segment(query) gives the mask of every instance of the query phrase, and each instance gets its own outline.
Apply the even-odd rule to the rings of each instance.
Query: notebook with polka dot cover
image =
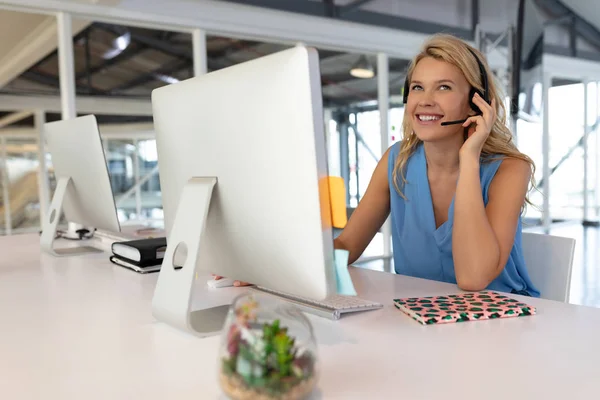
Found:
[[[465,293],[450,295],[413,298],[393,299],[396,307],[417,321],[424,325],[439,324],[513,317],[529,316],[536,314],[536,308],[500,293],[492,291],[481,291],[474,293]]]

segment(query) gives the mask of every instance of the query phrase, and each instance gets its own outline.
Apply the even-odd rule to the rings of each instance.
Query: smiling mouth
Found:
[[[425,114],[417,114],[416,116],[420,121],[427,122],[440,120],[443,116],[439,115]]]

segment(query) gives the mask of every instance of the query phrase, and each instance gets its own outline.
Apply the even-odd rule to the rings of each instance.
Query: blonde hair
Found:
[[[520,159],[528,163],[531,168],[531,186],[535,187],[534,175],[535,171],[535,165],[532,159],[519,151],[513,141],[512,135],[506,124],[506,111],[503,98],[495,83],[486,61],[481,52],[456,37],[446,34],[438,34],[431,37],[423,46],[420,52],[413,60],[408,68],[407,75],[408,82],[410,82],[414,69],[418,62],[425,57],[429,57],[452,64],[460,69],[471,86],[483,91],[480,68],[469,49],[476,54],[484,67],[488,78],[488,95],[489,100],[495,99],[496,117],[491,132],[483,146],[481,154],[483,159],[490,161],[498,156],[510,157]],[[403,133],[399,152],[396,159],[392,175],[397,192],[404,198],[399,181],[401,177],[402,185],[406,184],[405,169],[408,159],[421,141],[413,132],[412,124],[405,107],[402,129]],[[526,202],[531,204],[527,196]]]

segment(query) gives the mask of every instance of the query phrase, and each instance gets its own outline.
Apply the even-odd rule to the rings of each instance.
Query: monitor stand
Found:
[[[229,304],[195,311],[191,311],[193,289],[196,273],[206,271],[198,271],[197,262],[202,236],[207,220],[213,190],[218,178],[212,177],[195,177],[190,179],[184,187],[180,199],[171,231],[167,240],[167,247],[161,267],[152,302],[152,314],[158,320],[182,330],[200,337],[206,337],[220,334],[222,330],[229,308]],[[182,252],[186,254],[182,267],[175,270],[174,261],[178,252]]]
[[[54,243],[56,236],[58,224],[62,216],[63,201],[68,188],[72,184],[71,177],[62,177],[58,179],[57,184],[48,214],[43,222],[42,231],[40,242],[42,250],[55,256],[66,256],[104,252],[100,249],[89,246],[82,246],[63,248],[55,248]]]

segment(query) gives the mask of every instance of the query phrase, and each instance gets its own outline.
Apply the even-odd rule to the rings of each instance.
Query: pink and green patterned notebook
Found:
[[[394,299],[394,303],[396,307],[423,325],[437,324],[514,317],[528,316],[536,314],[536,308],[499,293],[491,291],[483,291],[474,293],[464,293],[453,295],[414,298]]]

